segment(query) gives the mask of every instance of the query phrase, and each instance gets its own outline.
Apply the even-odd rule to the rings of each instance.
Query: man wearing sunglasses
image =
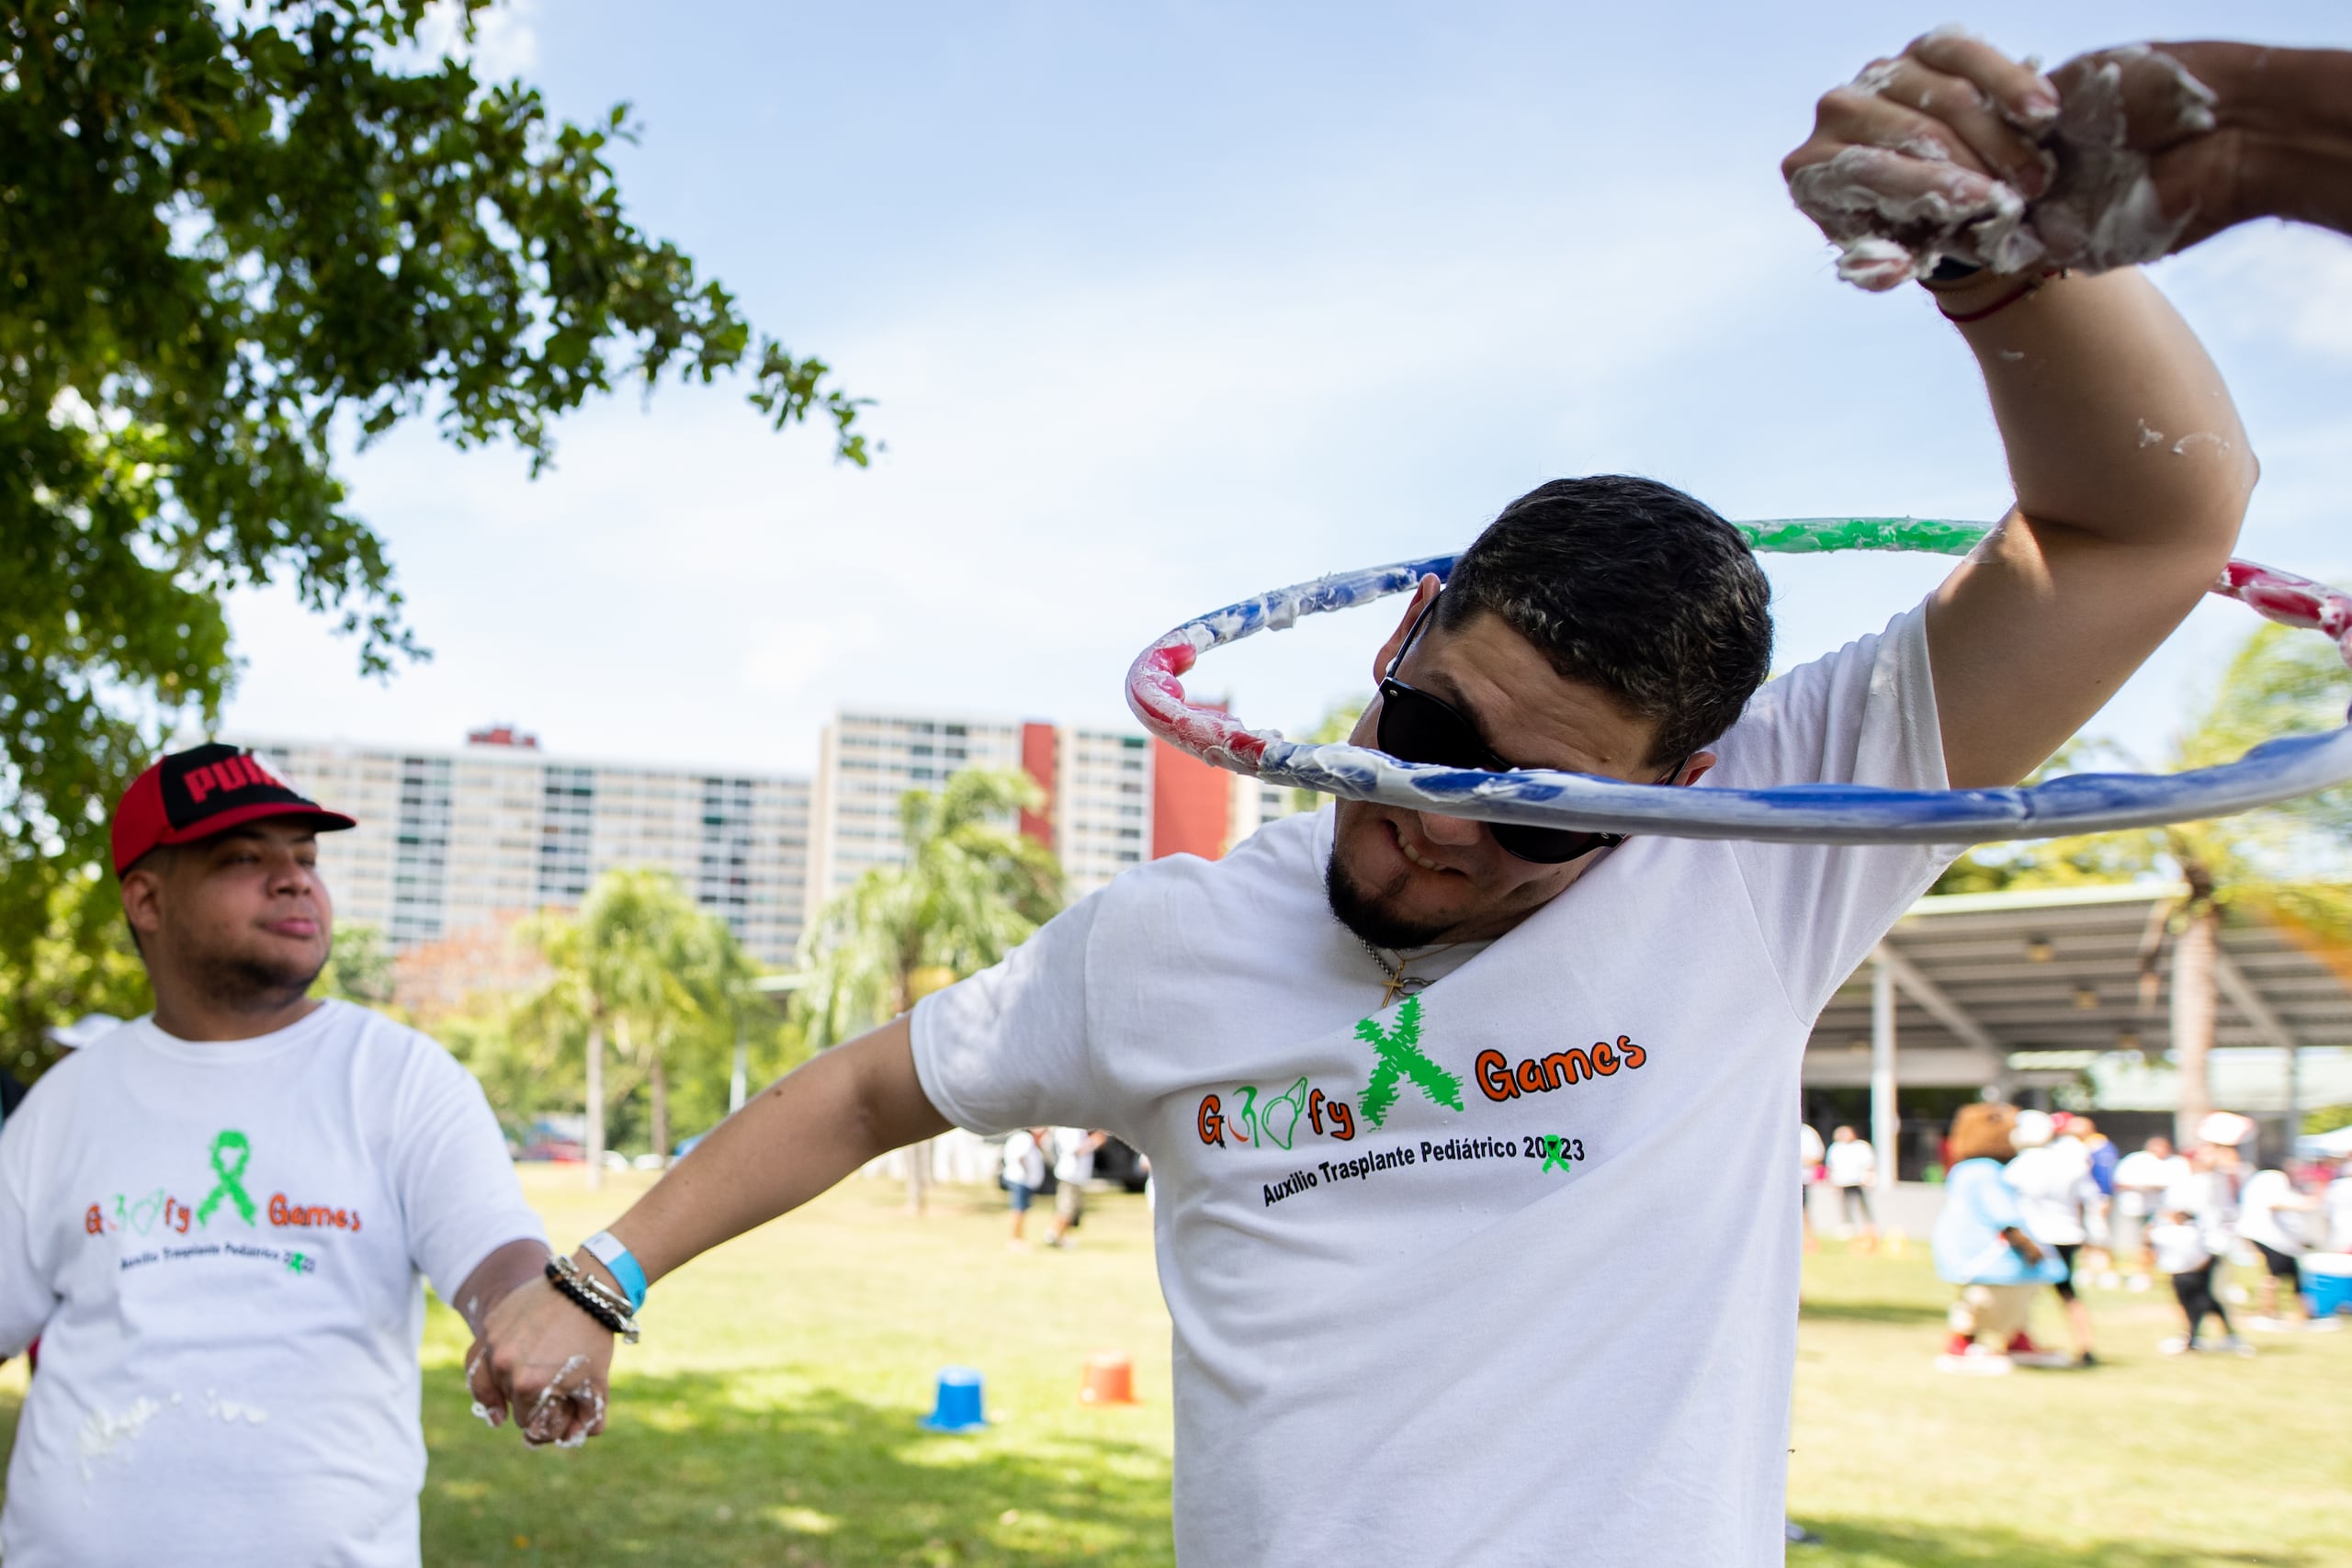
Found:
[[[1267,828],[1216,863],[1182,857],[1144,866],[1063,914],[1006,961],[783,1079],[715,1133],[575,1263],[632,1298],[698,1253],[809,1199],[875,1155],[957,1124],[989,1132],[1043,1122],[1102,1127],[1148,1155],[1158,1185],[1157,1259],[1174,1328],[1175,1536],[1181,1562],[1242,1568],[1340,1563],[1779,1563],[1800,1236],[1784,1175],[1802,1053],[1817,1010],[1946,862],[1933,848],[1781,845],[1504,827],[1378,805],[1345,803]],[[2193,606],[2231,550],[2254,472],[2224,387],[2192,336],[2144,278],[2131,271],[2021,283],[1992,273],[1953,281],[1937,299],[1983,367],[2018,501],[2005,527],[1918,609],[1770,684],[1767,581],[1736,530],[1697,501],[1652,480],[1610,476],[1553,482],[1507,506],[1441,585],[1425,580],[1369,667],[1382,685],[1352,738],[1413,761],[1573,772],[1675,788],[1828,782],[1926,789],[2011,784],[2056,749]],[[1965,205],[2007,178],[2046,180],[2037,143],[2015,129],[2055,115],[2049,83],[1979,43],[1938,34],[1827,99],[1792,173],[1834,162],[1898,209],[1922,188]],[[572,1300],[532,1285],[492,1315],[473,1390],[542,1442],[597,1430],[611,1337]]]

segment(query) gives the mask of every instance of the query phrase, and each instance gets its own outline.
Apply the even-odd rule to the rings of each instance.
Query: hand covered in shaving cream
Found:
[[[2168,252],[2178,252],[2243,221],[2264,218],[2293,219],[2352,233],[2352,51],[2280,49],[2242,42],[2204,40],[2098,51],[2079,57],[2051,73],[2070,111],[2078,99],[2120,108],[2120,151],[2143,160]],[[2114,116],[2102,107],[2111,135]]]
[[[528,1445],[576,1448],[604,1429],[614,1335],[540,1278],[516,1288],[492,1309],[467,1359],[468,1382],[477,1414],[494,1427],[512,1418]]]
[[[2060,173],[2054,157],[2041,144],[2061,120],[2058,88],[2036,71],[1956,28],[1939,28],[1916,40],[1895,58],[1873,62],[1852,81],[1822,96],[1812,137],[1783,160],[1782,170],[1796,205],[1841,249],[1838,276],[1865,288],[1881,291],[1926,274],[1945,255],[2003,271],[2020,270],[2041,260],[2042,246],[2022,228],[2028,202],[2049,190]]]
[[[2142,45],[2085,56],[2049,78],[1955,28],[1922,36],[1894,60],[1877,62],[1819,101],[1814,135],[1782,163],[1793,200],[1840,248],[1839,276],[1875,291],[1926,276],[1946,256],[2004,274],[2052,265],[2097,271],[2155,258],[2177,243],[2186,218],[2167,218],[2150,175],[2151,150],[2171,151],[2214,130],[2213,96],[2178,61]]]

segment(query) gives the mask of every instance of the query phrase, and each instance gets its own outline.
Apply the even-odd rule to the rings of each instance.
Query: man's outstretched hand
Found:
[[[541,1278],[513,1290],[491,1313],[467,1359],[468,1383],[478,1413],[494,1427],[511,1419],[528,1444],[577,1448],[604,1429],[614,1335]]]

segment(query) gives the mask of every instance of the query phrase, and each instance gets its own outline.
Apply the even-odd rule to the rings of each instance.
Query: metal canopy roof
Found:
[[[1883,956],[1894,982],[1900,1078],[1914,1085],[1966,1085],[2017,1079],[2006,1070],[2010,1052],[2101,1052],[2142,1046],[2153,1054],[2169,1048],[2170,943],[2157,964],[2158,988],[2144,1005],[2140,991],[2140,957],[2153,921],[2162,920],[2187,889],[2174,884],[1927,897],[1917,903],[1824,1010],[1812,1034],[1805,1063],[1806,1081],[1824,1086],[1869,1082],[1873,976]],[[2324,958],[2299,944],[2287,931],[2259,919],[2233,913],[2222,930],[2216,1046],[2352,1046],[2352,987]]]

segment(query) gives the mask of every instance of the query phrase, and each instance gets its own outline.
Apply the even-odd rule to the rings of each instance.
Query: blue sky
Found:
[[[1262,587],[1463,544],[1509,498],[1555,474],[1621,469],[1680,484],[1736,518],[1866,511],[1991,518],[2008,491],[1972,360],[1916,291],[1873,299],[1835,283],[1826,245],[1788,205],[1776,170],[1824,89],[1954,13],[1907,5],[1703,6],[691,5],[662,7],[570,0],[505,8],[484,31],[481,63],[528,76],[573,118],[628,99],[644,135],[616,158],[635,218],[730,284],[760,324],[836,365],[889,451],[867,472],[832,464],[820,432],[771,434],[732,386],[626,393],[564,423],[555,469],[534,483],[513,451],[452,452],[419,427],[352,461],[355,502],[388,538],[431,663],[363,682],[351,649],[280,592],[242,594],[232,611],[246,668],[226,721],[236,731],[449,745],[487,719],[519,721],[563,753],[807,768],[824,716],[843,702],[1118,721],[1125,662],[1167,626]],[[2241,553],[2316,575],[2352,578],[2352,242],[2272,227],[2238,232],[2156,270],[2230,376],[2266,468]],[[2337,4],[1984,6],[1956,17],[2005,47],[2051,60],[2151,35],[2352,45],[2352,10]],[[1336,697],[1363,689],[1386,615],[1371,609],[1212,655],[1193,683],[1261,726],[1306,727]],[[1934,560],[1840,558],[1773,564],[1782,665],[1823,653],[1917,601],[1943,570]],[[2251,615],[2219,603],[2200,612],[2092,727],[2153,755]]]

